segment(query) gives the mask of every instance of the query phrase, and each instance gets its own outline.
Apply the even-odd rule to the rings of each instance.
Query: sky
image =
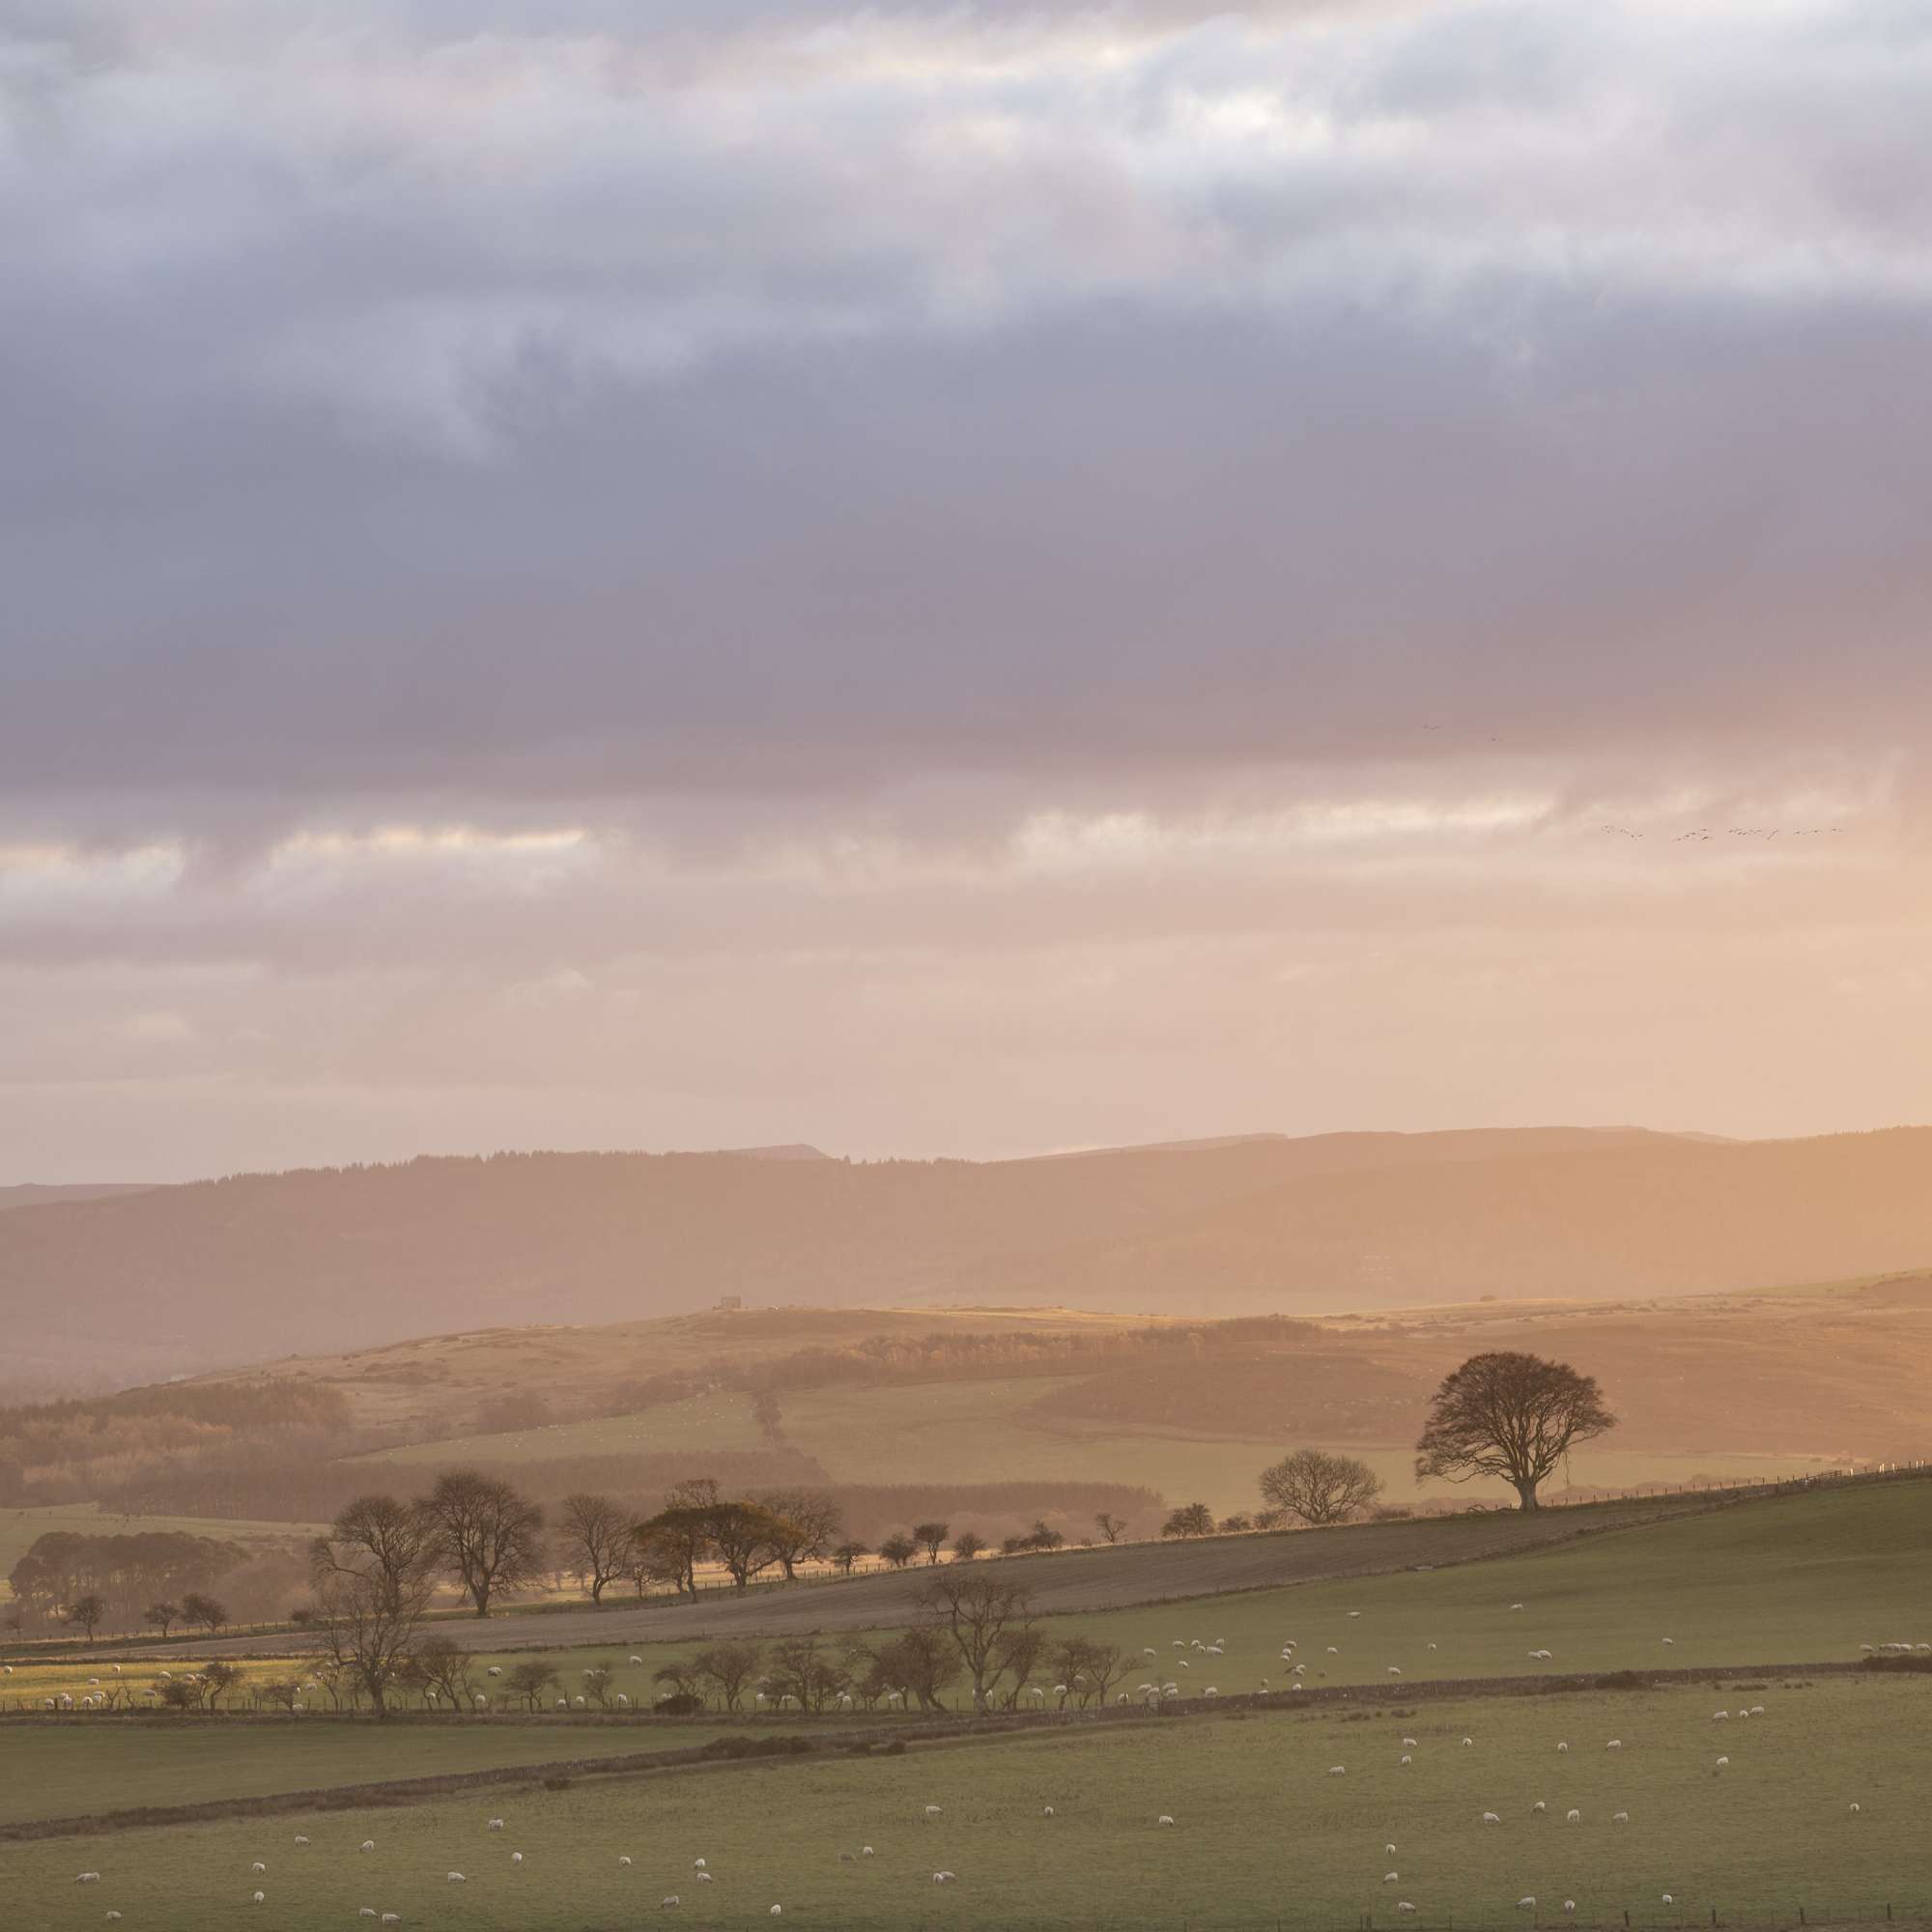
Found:
[[[1932,1119],[1932,14],[1915,0],[1318,0],[868,6],[783,0],[0,0],[0,1181],[149,1179],[512,1147],[699,1148],[800,1140],[853,1156],[1007,1153],[1191,1135],[1566,1122],[1783,1136]]]

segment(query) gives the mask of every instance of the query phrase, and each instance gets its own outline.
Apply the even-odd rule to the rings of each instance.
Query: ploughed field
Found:
[[[335,1928],[368,1912],[451,1932],[567,1932],[656,1922],[728,1927],[1252,1927],[1589,1925],[1640,1927],[1791,1925],[1925,1918],[1932,1910],[1932,1680],[1909,1676],[1742,1676],[1721,1686],[1577,1692],[1180,1719],[1153,1717],[858,1759],[835,1754],[713,1770],[470,1792],[427,1803],[0,1844],[0,1896],[16,1932],[76,1932],[118,1911],[128,1928]]]

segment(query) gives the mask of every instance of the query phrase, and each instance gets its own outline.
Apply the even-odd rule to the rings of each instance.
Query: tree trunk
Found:
[[[1532,1479],[1514,1479],[1520,1500],[1520,1507],[1523,1512],[1534,1511],[1540,1508],[1537,1492],[1537,1480]]]

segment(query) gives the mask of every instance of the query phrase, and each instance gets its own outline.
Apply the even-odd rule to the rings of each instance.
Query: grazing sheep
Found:
[[[1405,1736],[1400,1740],[1404,1747],[1413,1749],[1417,1745],[1417,1740],[1412,1737]]]
[[[467,1882],[464,1874],[459,1871],[452,1870],[446,1873],[446,1883],[454,1883]]]
[[[955,1882],[956,1875],[950,1871],[937,1871],[932,1874],[932,1883],[941,1884]]]
[[[1559,1752],[1568,1752],[1570,1747],[1567,1741],[1559,1741],[1556,1747]]]
[[[1413,1759],[1411,1754],[1407,1753],[1403,1753],[1398,1761],[1401,1766],[1407,1766],[1412,1765]]]
[[[502,1666],[494,1665],[488,1667],[487,1674],[492,1677],[502,1675]]]
[[[867,1858],[874,1856],[874,1849],[868,1844],[862,1847],[862,1852],[860,1856]]]
[[[492,1817],[487,1824],[487,1830],[493,1832],[499,1832],[505,1829],[505,1820],[501,1817]]]
[[[1614,1738],[1606,1742],[1605,1748],[1614,1750],[1623,1748],[1623,1741],[1619,1738]]]
[[[1571,1808],[1566,1812],[1566,1822],[1573,1823],[1580,1823],[1580,1809]]]
[[[1056,1815],[1054,1806],[1048,1804],[1043,1807],[1043,1816],[1050,1818]]]
[[[1482,1823],[1486,1825],[1500,1825],[1502,1821],[1497,1813],[1486,1810],[1482,1815]]]
[[[1612,1824],[1629,1824],[1631,1815],[1626,1811],[1619,1811],[1613,1814]]]
[[[1387,1674],[1393,1676],[1400,1677],[1403,1673],[1400,1666],[1387,1666]]]
[[[1524,1895],[1517,1901],[1517,1908],[1534,1910],[1537,1902],[1534,1895]]]
[[[1532,1805],[1532,1812],[1539,1814],[1547,1811],[1547,1804],[1543,1801],[1536,1801]]]
[[[1466,1747],[1473,1746],[1473,1738],[1469,1736],[1464,1736],[1461,1741],[1462,1746]]]
[[[264,1861],[256,1861],[251,1864],[251,1872],[255,1874],[265,1874],[268,1868]]]
[[[696,1875],[696,1882],[709,1883],[713,1881],[714,1875],[707,1871],[698,1871]]]
[[[253,1891],[252,1898],[253,1902],[259,1904],[265,1902],[266,1898],[266,1892],[260,1889]]]
[[[100,1873],[97,1871],[84,1871],[76,1875],[75,1883],[84,1885],[100,1882]]]
[[[1384,1874],[1381,1883],[1390,1884],[1399,1882],[1399,1872],[1391,1871]]]
[[[376,1848],[375,1841],[371,1839],[363,1840],[358,1848],[361,1853],[372,1853]]]
[[[298,1846],[305,1846],[309,1844],[310,1840],[306,1835],[298,1833],[294,1838],[294,1843]]]
[[[942,1807],[935,1804],[929,1804],[924,1806],[924,1815],[929,1818],[938,1816],[942,1814]]]
[[[1410,1901],[1398,1901],[1398,1912],[1413,1914],[1417,1909]]]
[[[1672,1895],[1666,1892],[1662,1895],[1661,1903],[1667,1906],[1673,1904],[1674,1900]]]
[[[1385,1845],[1385,1855],[1392,1857],[1396,1855],[1397,1847],[1392,1841]]]
[[[694,1869],[701,1871],[707,1868],[707,1861],[701,1857],[694,1861]]]
[[[1176,1820],[1171,1814],[1160,1814],[1157,1819],[1157,1827],[1174,1827]]]
[[[1664,1636],[1660,1640],[1663,1645],[1668,1646],[1674,1645],[1674,1638],[1668,1636]]]
[[[1565,1900],[1563,1907],[1563,1911],[1567,1914],[1573,1914],[1577,1911],[1576,1901],[1572,1900]]]
[[[661,1901],[661,1909],[675,1907],[680,1903],[679,1895],[671,1894],[664,1897]]]
[[[1509,1606],[1512,1611],[1521,1611],[1524,1607],[1523,1604],[1520,1603],[1514,1603]]]
[[[1346,1766],[1338,1764],[1330,1767],[1325,1775],[1331,1776],[1346,1776]]]
[[[620,1855],[617,1861],[620,1868],[630,1867],[632,1864],[632,1859],[627,1855]]]
[[[775,1903],[770,1909],[770,1916],[775,1918],[782,1915],[782,1905]]]
[[[514,1864],[521,1864],[524,1861],[524,1855],[520,1852],[513,1852],[511,1855],[511,1862]]]
[[[1713,1721],[1727,1720],[1731,1713],[1726,1709],[1721,1709],[1713,1713]]]
[[[1721,1755],[1716,1759],[1716,1768],[1719,1769],[1728,1768],[1730,1761],[1728,1756]]]
[[[1754,1717],[1760,1717],[1764,1715],[1764,1707],[1761,1705],[1755,1705],[1750,1708],[1750,1715]]]
[[[629,1663],[633,1665],[640,1665],[643,1661],[640,1655],[632,1654],[628,1660]]]
[[[1861,1812],[1861,1804],[1854,1802],[1849,1806],[1850,1812],[1855,1814]]]

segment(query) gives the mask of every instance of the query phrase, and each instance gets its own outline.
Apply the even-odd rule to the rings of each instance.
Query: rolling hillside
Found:
[[[729,1294],[755,1305],[1062,1304],[1198,1315],[1382,1307],[1465,1299],[1679,1293],[1912,1267],[1932,1253],[1932,1129],[1743,1145],[1621,1130],[1550,1129],[1430,1135],[1339,1135],[995,1163],[750,1159],[735,1155],[529,1154],[249,1177],[0,1214],[0,1268],[20,1365],[102,1364],[102,1337],[128,1377],[501,1324],[611,1321],[701,1309]]]

